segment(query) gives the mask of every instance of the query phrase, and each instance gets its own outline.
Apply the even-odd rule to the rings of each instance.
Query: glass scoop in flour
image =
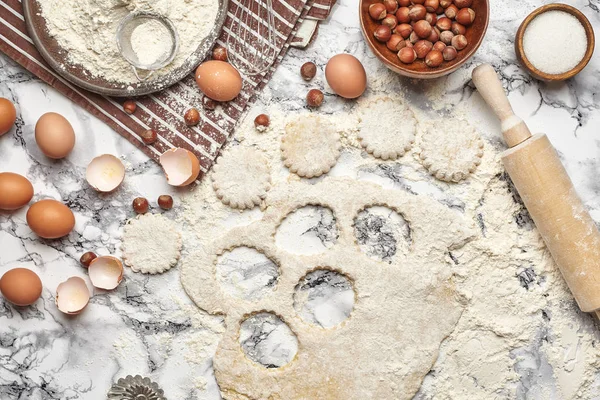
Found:
[[[147,80],[157,70],[169,65],[176,56],[179,45],[179,38],[175,26],[167,17],[158,14],[147,12],[133,12],[126,16],[120,23],[117,30],[117,45],[122,56],[131,64],[135,75],[141,81]],[[145,71],[141,76],[139,71]]]

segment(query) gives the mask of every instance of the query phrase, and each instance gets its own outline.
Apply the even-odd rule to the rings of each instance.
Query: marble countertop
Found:
[[[139,374],[151,377],[166,391],[169,399],[218,399],[218,389],[212,372],[210,351],[217,344],[213,334],[200,339],[206,326],[220,324],[197,311],[181,287],[177,268],[159,276],[139,275],[127,270],[124,282],[113,292],[96,291],[86,311],[78,317],[69,317],[59,312],[54,303],[55,286],[72,275],[87,277],[77,260],[84,251],[94,251],[101,254],[118,254],[123,223],[134,215],[131,205],[133,197],[145,196],[155,208],[158,195],[171,193],[177,206],[165,214],[173,218],[181,211],[177,205],[188,190],[175,190],[167,185],[160,167],[109,128],[0,54],[0,97],[10,98],[19,109],[16,128],[0,138],[0,171],[11,171],[27,176],[34,185],[36,199],[50,197],[62,200],[75,212],[77,222],[73,233],[59,240],[43,241],[31,232],[25,221],[26,208],[12,213],[0,212],[0,274],[14,267],[31,268],[41,275],[44,285],[43,297],[33,306],[19,310],[0,298],[0,400],[73,399],[101,399],[115,380],[128,374]],[[596,55],[580,75],[566,83],[548,84],[533,80],[517,63],[513,49],[513,37],[521,21],[529,12],[548,1],[508,0],[492,2],[490,28],[481,49],[467,66],[448,77],[432,82],[406,82],[407,96],[416,107],[432,108],[422,92],[441,90],[444,108],[451,108],[474,92],[469,77],[471,68],[481,62],[491,62],[501,75],[515,109],[528,123],[532,131],[545,131],[557,149],[578,191],[595,219],[600,222],[600,188],[598,181],[600,142],[598,134],[600,123],[600,56]],[[320,25],[318,40],[305,50],[291,49],[254,109],[275,102],[290,110],[302,109],[308,85],[298,76],[299,65],[313,59],[321,68],[334,53],[349,52],[360,58],[373,76],[385,69],[366,47],[359,28],[356,0],[342,0],[336,5],[329,21]],[[77,134],[77,143],[73,152],[65,160],[53,161],[43,156],[35,144],[34,127],[38,117],[49,111],[59,112],[71,122]],[[104,152],[120,156],[126,164],[126,180],[119,190],[110,195],[100,195],[87,185],[84,178],[86,166],[93,157]],[[584,12],[596,28],[600,28],[600,5],[596,0],[567,1]],[[345,106],[343,101],[327,92],[323,111],[333,113]],[[197,340],[208,353],[190,354],[187,349]],[[520,392],[523,399],[535,398],[533,387]],[[547,377],[536,382],[553,381],[552,371],[540,371]],[[374,79],[373,85],[385,85],[387,81]],[[488,139],[500,145],[500,137]]]

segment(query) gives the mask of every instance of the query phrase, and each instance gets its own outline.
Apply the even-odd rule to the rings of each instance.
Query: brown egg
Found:
[[[28,179],[18,174],[9,172],[0,173],[0,209],[5,210],[15,210],[24,206],[30,201],[34,194],[32,185]]]
[[[5,98],[0,98],[0,137],[6,133],[11,129],[14,124],[16,120],[16,110],[12,102]]]
[[[56,113],[50,112],[41,116],[36,125],[35,130],[35,139],[40,149],[48,158],[59,159],[66,157],[72,150],[75,144],[75,134],[73,128],[67,119]]]
[[[27,222],[32,231],[42,238],[51,239],[59,238],[70,233],[75,224],[75,217],[71,210],[65,205],[55,200],[47,199],[38,201],[31,206],[28,211],[26,217]]]
[[[42,283],[38,275],[34,272],[28,269],[22,268],[15,268],[8,271],[0,278],[0,291],[5,298],[14,305],[21,306],[28,306],[36,302],[42,294]]]
[[[228,63],[222,61],[212,60],[200,64],[196,70],[195,75],[196,81],[201,91],[210,98],[217,101],[229,101],[235,98],[240,92],[242,88],[242,79],[238,71]]]
[[[338,54],[330,59],[326,66],[325,73],[326,79],[329,85],[335,93],[342,97],[351,99],[359,97],[366,90],[367,80],[365,69],[359,60],[353,56],[348,54]]]

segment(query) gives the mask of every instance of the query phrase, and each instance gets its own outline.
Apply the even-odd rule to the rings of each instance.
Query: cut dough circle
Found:
[[[335,165],[340,155],[341,146],[340,135],[329,122],[316,115],[300,115],[286,125],[281,145],[282,158],[285,166],[292,172],[302,177],[309,178],[318,177],[327,172]]]
[[[484,144],[479,134],[467,121],[458,119],[444,119],[433,122],[423,123],[419,129],[421,135],[420,142],[420,151],[419,158],[422,165],[437,179],[448,182],[458,182],[467,178],[480,164],[483,153]]]
[[[177,230],[174,222],[159,214],[142,214],[137,217],[129,220],[125,226],[124,231],[122,244],[123,258],[126,265],[136,272],[151,274],[163,273],[176,265],[180,257],[182,243],[180,234]]]
[[[238,146],[230,149],[223,154],[217,161],[213,168],[212,181],[213,179],[213,187],[217,196],[223,204],[239,209],[249,209],[261,203],[270,188],[270,171],[267,159],[259,150],[248,148],[243,148]]]
[[[404,155],[412,146],[415,140],[416,120],[412,111],[401,102],[388,97],[378,97],[371,99],[367,99],[359,104],[359,127],[358,138],[363,148],[375,157],[384,160],[394,160]]]

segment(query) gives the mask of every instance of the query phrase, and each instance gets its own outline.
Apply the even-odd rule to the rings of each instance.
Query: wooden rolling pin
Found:
[[[593,220],[582,203],[554,148],[545,134],[532,135],[523,121],[515,115],[496,73],[490,65],[484,64],[474,69],[472,79],[479,92],[500,120],[503,135],[509,149],[502,153],[502,161],[526,207],[582,311],[595,313],[600,319],[600,234]]]

